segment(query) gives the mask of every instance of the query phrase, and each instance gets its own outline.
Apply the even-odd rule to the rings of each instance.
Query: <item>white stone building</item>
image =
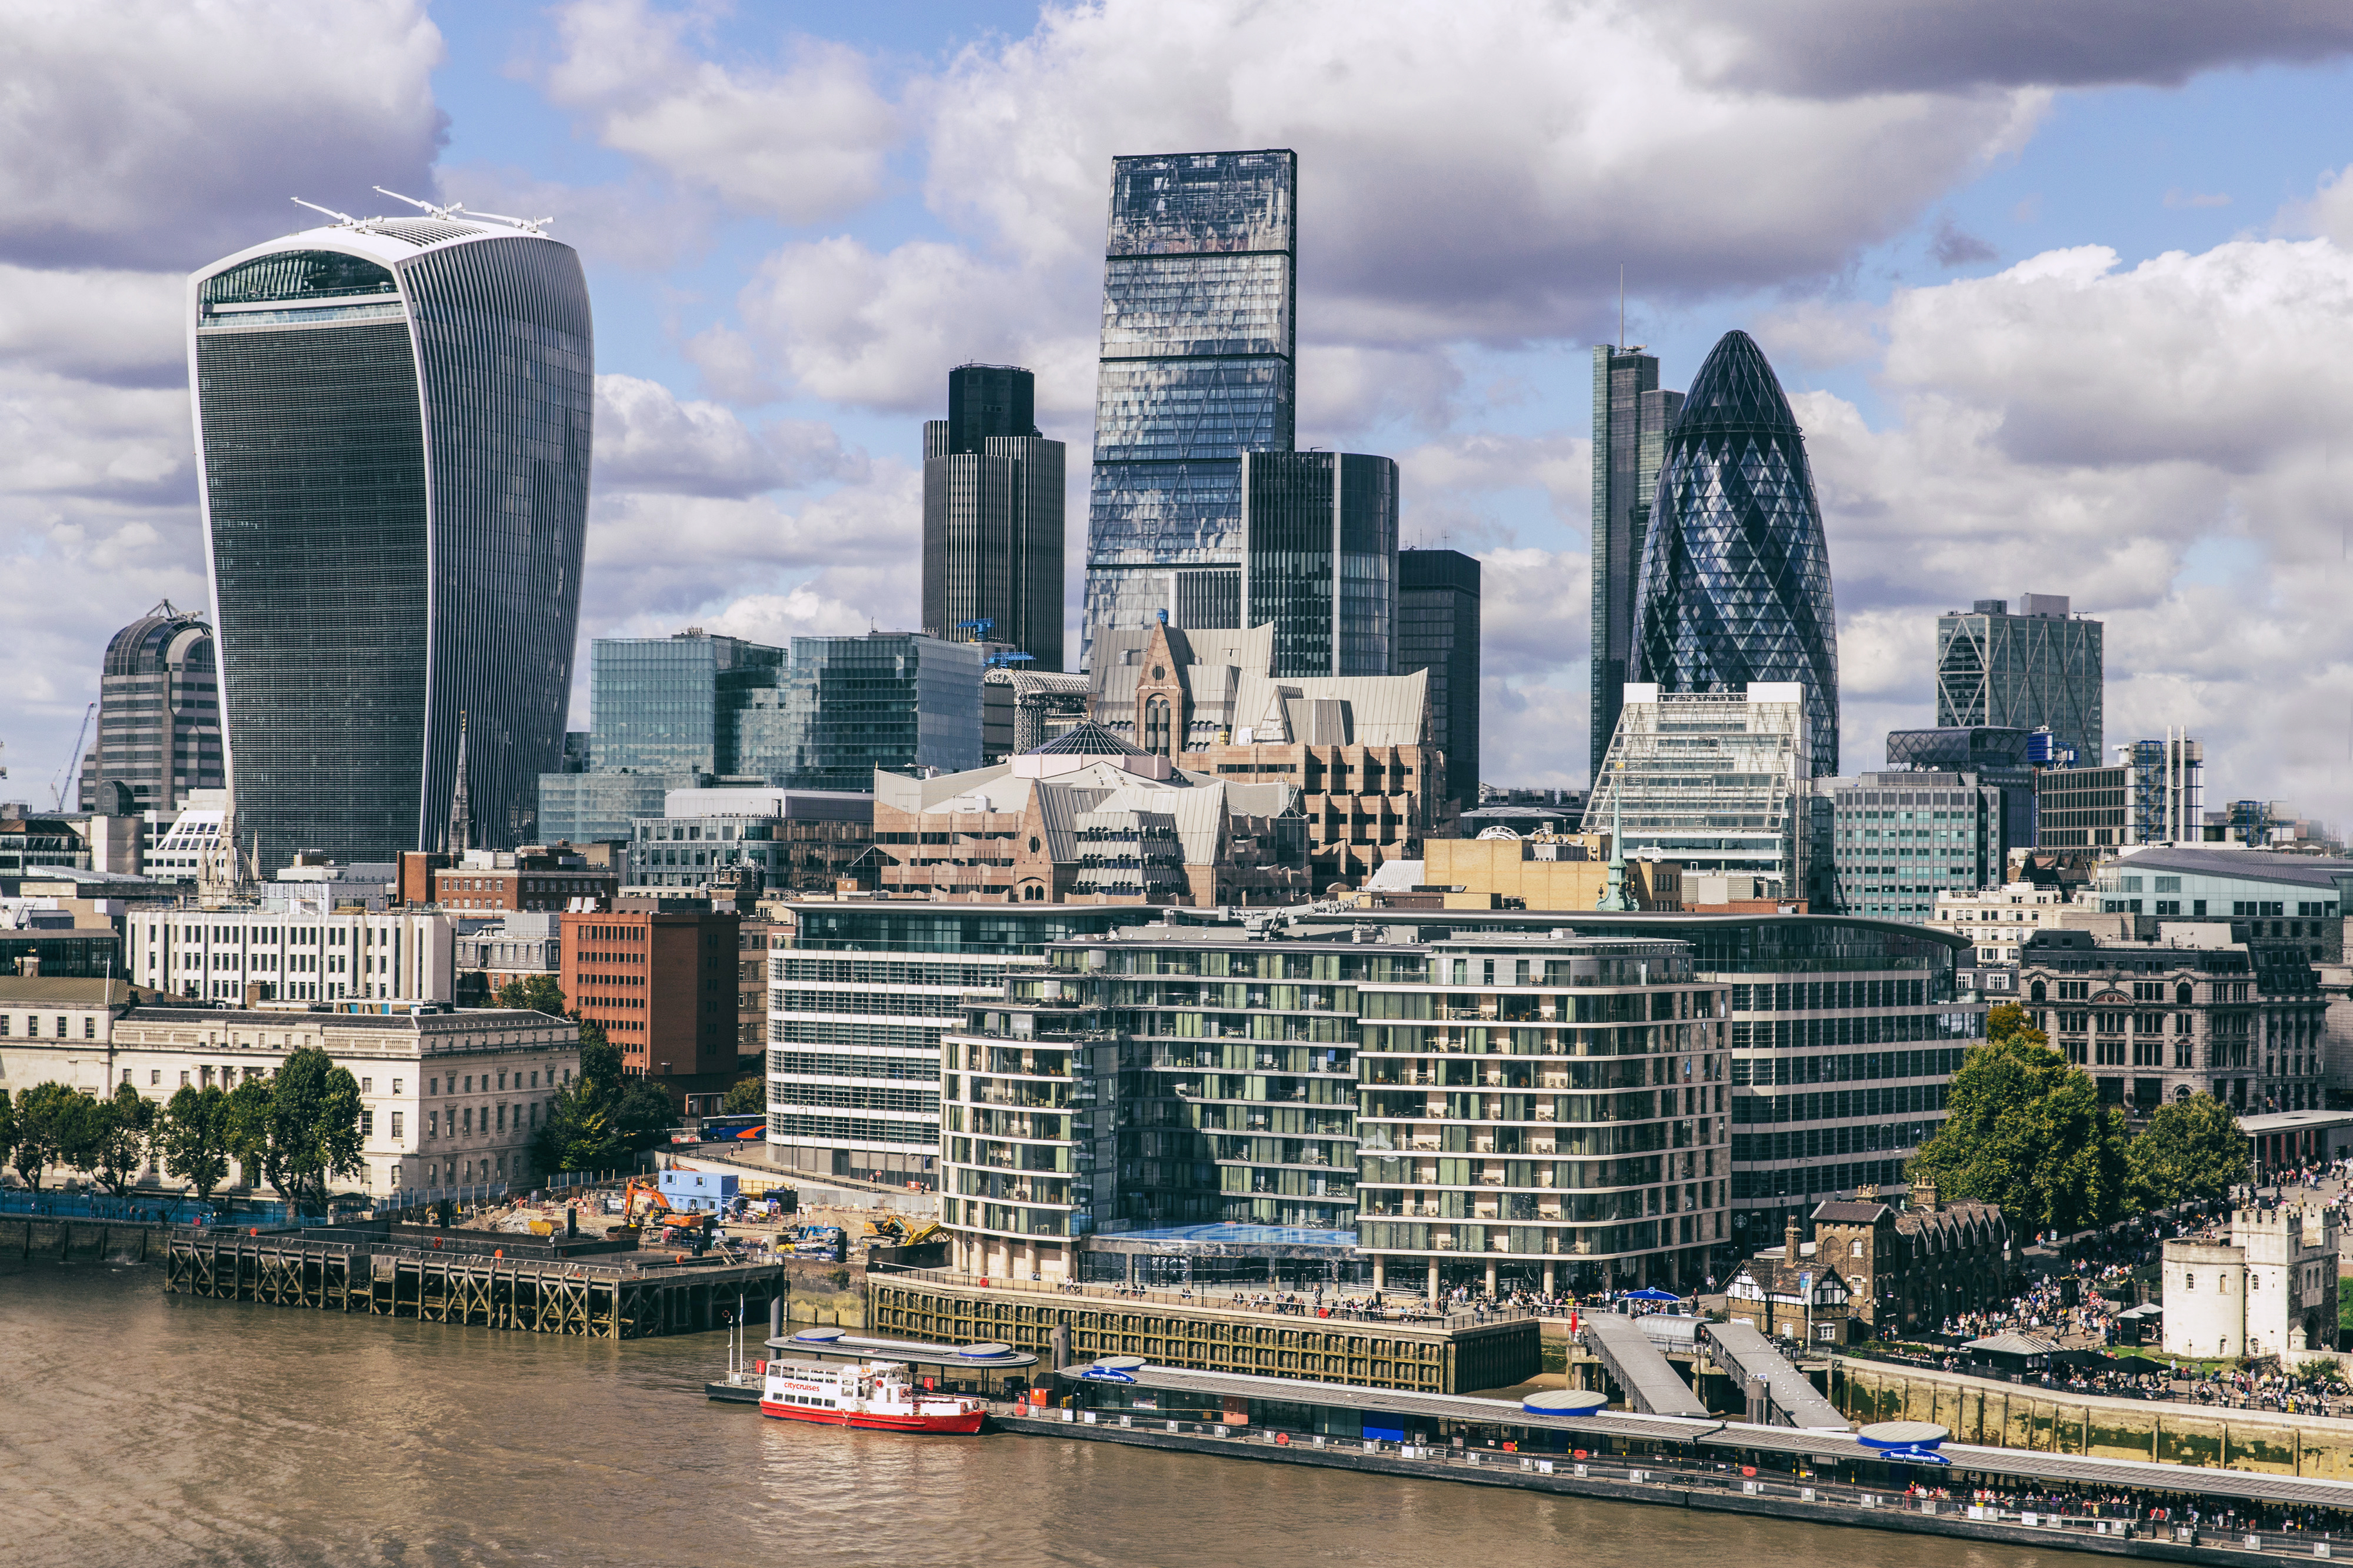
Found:
[[[2041,929],[2060,929],[2062,911],[2067,910],[2066,894],[2024,882],[2012,882],[1997,889],[1967,891],[1947,890],[1937,892],[1931,921],[1975,942],[1974,959],[1978,963],[2016,964],[2020,947]]]
[[[2300,1351],[2334,1349],[2338,1321],[2337,1236],[2335,1212],[2317,1205],[2308,1208],[2242,1209],[2232,1215],[2231,1242],[2167,1241],[2162,1254],[2163,1347],[2168,1353],[2210,1358],[2280,1356],[2291,1365]]]
[[[137,910],[127,916],[125,965],[132,983],[173,994],[214,1002],[373,1000],[413,1004],[455,1001],[456,920],[448,913],[418,911],[364,913],[299,908],[205,910],[190,908]]]
[[[423,1007],[346,1012],[289,1007],[235,1009],[178,1007],[143,1001],[120,981],[0,978],[0,1090],[10,1092],[53,1080],[102,1098],[125,1082],[161,1104],[183,1087],[223,1087],[274,1074],[290,1051],[315,1046],[355,1077],[362,1089],[364,1173],[348,1184],[376,1194],[531,1179],[530,1146],[555,1094],[579,1072],[578,1027],[568,1020],[526,1012]],[[249,1179],[234,1169],[228,1186]]]

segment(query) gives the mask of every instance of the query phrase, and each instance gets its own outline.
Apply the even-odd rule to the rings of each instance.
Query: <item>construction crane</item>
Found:
[[[93,700],[87,707],[74,742],[66,762],[52,786],[53,810],[65,811],[64,792],[72,784],[83,754],[82,746],[99,703]]]

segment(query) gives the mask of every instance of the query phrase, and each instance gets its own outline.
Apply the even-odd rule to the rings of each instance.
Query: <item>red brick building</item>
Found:
[[[437,906],[459,912],[562,911],[577,899],[596,899],[608,906],[620,889],[618,868],[593,864],[583,855],[561,845],[546,848],[529,847],[512,852],[472,851],[459,855],[417,851],[405,852],[400,856],[398,897],[403,904]]]
[[[624,899],[610,911],[567,913],[562,918],[562,990],[580,1018],[598,1024],[622,1055],[624,1069],[659,1082],[685,1115],[713,1111],[734,1077],[739,1051],[739,918],[691,900]]]

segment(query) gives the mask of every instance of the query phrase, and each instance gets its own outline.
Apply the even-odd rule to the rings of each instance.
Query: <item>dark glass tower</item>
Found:
[[[924,426],[923,625],[926,633],[947,640],[997,642],[1031,656],[1030,669],[1063,668],[1064,444],[1043,438],[1033,425],[1034,381],[1029,371],[1011,366],[965,365],[950,372],[948,419],[929,421]]]
[[[761,771],[744,757],[739,733],[742,713],[763,693],[773,694],[782,682],[788,657],[784,649],[690,629],[668,638],[598,638],[591,644],[591,767],[599,773],[738,774]]]
[[[1837,644],[1831,577],[1817,498],[1798,424],[1768,362],[1746,332],[1725,334],[1703,364],[1666,438],[1639,582],[1634,681],[1655,683],[1663,693],[1744,690],[1750,682],[1797,682],[1805,689],[1813,777],[1837,773],[1839,752]]]
[[[1668,431],[1683,404],[1683,394],[1659,388],[1659,360],[1639,350],[1605,345],[1594,349],[1591,527],[1591,712],[1589,747],[1593,777],[1597,780],[1616,725],[1633,658],[1636,584]]]
[[[1251,452],[1241,458],[1243,550],[1240,610],[1241,626],[1274,626],[1271,673],[1276,678],[1390,675],[1397,605],[1398,470],[1394,460],[1380,457],[1324,452]]]
[[[176,811],[190,790],[223,788],[226,783],[214,641],[210,628],[199,616],[181,612],[166,601],[112,637],[103,661],[97,740],[81,764],[79,805],[83,812]]]
[[[1444,753],[1449,793],[1465,807],[1477,805],[1480,766],[1481,669],[1481,565],[1477,559],[1451,549],[1409,549],[1398,552],[1398,610],[1397,625],[1397,670],[1401,674],[1427,669],[1432,733]]]
[[[448,819],[462,711],[470,722],[470,806],[485,847],[509,847],[533,835],[537,776],[559,764],[579,602],[594,400],[590,306],[576,253],[532,229],[434,216],[343,222],[238,253],[193,274],[189,298],[192,392],[222,687],[228,771],[239,836],[269,868],[301,848],[352,861],[436,844]]]
[[[1090,514],[1084,626],[1090,642],[1096,627],[1140,627],[1164,609],[1178,626],[1228,627],[1240,624],[1240,455],[1246,451],[1290,452],[1294,443],[1295,153],[1270,151],[1116,158],[1112,183]]]

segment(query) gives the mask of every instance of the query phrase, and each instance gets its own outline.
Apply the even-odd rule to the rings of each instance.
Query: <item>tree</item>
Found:
[[[290,1053],[271,1078],[245,1079],[225,1098],[223,1144],[240,1162],[248,1182],[258,1173],[298,1213],[323,1212],[332,1179],[362,1172],[361,1097],[356,1080],[318,1047],[304,1047]]]
[[[364,1170],[361,1125],[363,1105],[357,1080],[320,1048],[305,1047],[290,1054],[267,1082],[269,1091],[267,1167],[275,1190],[300,1213],[323,1213],[332,1178],[356,1175]]]
[[[2052,1226],[2065,1232],[2112,1220],[2125,1212],[2130,1192],[2121,1110],[2100,1104],[2095,1083],[2050,1048],[2047,1037],[2029,1023],[2021,1008],[2010,1004],[1989,1015],[1987,1045],[1970,1049],[1951,1084],[1947,1121],[1909,1164],[1912,1181],[1933,1181],[1941,1196],[1972,1198],[2000,1205],[2014,1226],[2031,1232]]]
[[[583,1021],[580,1026],[582,1066],[574,1081],[560,1089],[533,1143],[534,1168],[544,1173],[602,1169],[619,1165],[641,1150],[660,1142],[676,1116],[667,1094],[644,1078],[624,1073],[621,1055],[595,1023]]]
[[[565,997],[555,977],[551,974],[534,974],[510,981],[495,993],[495,1004],[499,1008],[538,1012],[557,1017],[565,1016]]]
[[[2146,1208],[2168,1208],[2179,1203],[2227,1197],[2232,1184],[2247,1180],[2250,1156],[2248,1139],[2230,1108],[2211,1095],[2202,1093],[2161,1106],[2126,1148],[2136,1201]]]
[[[93,1173],[103,1186],[117,1197],[127,1196],[146,1161],[159,1119],[159,1108],[126,1081],[119,1085],[111,1100],[90,1102],[85,1115],[88,1129],[77,1162],[79,1168]]]
[[[764,1112],[766,1105],[766,1085],[765,1079],[758,1078],[748,1078],[731,1085],[723,1100],[723,1111],[731,1114],[742,1114]]]
[[[27,1186],[38,1191],[46,1167],[63,1162],[67,1149],[79,1145],[81,1109],[88,1098],[62,1084],[47,1082],[17,1091],[11,1123],[7,1157]]]
[[[202,1088],[182,1087],[168,1102],[156,1138],[166,1173],[194,1186],[199,1200],[208,1201],[215,1189],[226,1179],[228,1163],[227,1095],[216,1086],[207,1085]]]

